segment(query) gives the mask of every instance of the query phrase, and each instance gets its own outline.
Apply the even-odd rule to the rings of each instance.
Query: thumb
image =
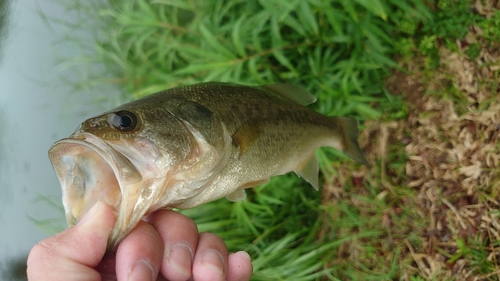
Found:
[[[33,280],[56,280],[63,278],[66,280],[92,280],[96,277],[100,278],[98,274],[93,268],[99,264],[105,254],[108,238],[116,221],[116,216],[111,207],[104,203],[99,201],[87,212],[78,224],[56,235],[43,240],[33,247],[28,257],[27,266],[28,279]]]

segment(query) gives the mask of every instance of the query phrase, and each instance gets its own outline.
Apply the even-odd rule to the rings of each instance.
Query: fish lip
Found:
[[[112,207],[114,211],[118,213],[125,194],[124,187],[142,181],[142,177],[139,171],[128,159],[109,144],[92,134],[75,132],[72,136],[56,141],[49,150],[49,157],[63,190],[63,203],[66,213],[66,218],[69,226],[75,225],[82,217],[98,200],[103,201]],[[93,194],[100,196],[105,193],[104,197],[92,198]],[[111,192],[117,193],[112,196]],[[110,196],[106,197],[108,192]]]

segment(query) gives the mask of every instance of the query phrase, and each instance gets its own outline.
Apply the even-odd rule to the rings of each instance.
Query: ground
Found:
[[[351,263],[342,274],[347,279],[363,279],[363,272],[373,278],[374,273],[396,270],[401,280],[500,280],[500,128],[499,45],[485,42],[482,28],[473,25],[464,39],[448,44],[436,42],[440,60],[439,67],[432,69],[426,66],[426,56],[416,56],[411,61],[400,59],[400,65],[409,71],[397,70],[387,81],[386,86],[390,93],[401,95],[408,116],[397,121],[374,120],[365,122],[359,142],[373,164],[371,168],[355,166],[349,163],[337,164],[337,172],[323,188],[323,203],[329,207],[325,213],[325,227],[319,236],[352,236],[351,240],[341,246],[337,256],[327,265]],[[487,17],[489,11],[478,2],[475,7]],[[351,212],[362,218],[349,221]],[[469,48],[477,48],[472,55]]]

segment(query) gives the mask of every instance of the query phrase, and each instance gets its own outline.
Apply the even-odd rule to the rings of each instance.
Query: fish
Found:
[[[232,201],[240,201],[246,197],[245,189],[263,184],[273,176],[280,175],[293,171],[318,190],[318,164],[314,149],[325,146],[335,148],[359,163],[370,165],[358,143],[358,122],[355,118],[338,116],[327,117],[307,107],[316,101],[316,97],[301,87],[285,84],[250,86],[216,82],[209,82],[174,88],[146,96],[86,120],[68,137],[55,142],[49,150],[49,157],[62,188],[62,199],[69,227],[75,225],[96,202],[101,201],[111,206],[117,214],[117,221],[108,240],[108,251],[114,250],[143,217],[160,209],[189,209],[224,197]]]

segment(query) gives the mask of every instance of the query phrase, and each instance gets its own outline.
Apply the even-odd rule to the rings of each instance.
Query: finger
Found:
[[[127,280],[131,281],[136,280],[156,280],[161,264],[163,253],[163,245],[162,240],[153,226],[143,221],[142,220],[120,244],[116,252],[116,272],[117,280]]]
[[[218,281],[216,280],[224,281],[227,270],[227,256],[228,258],[227,248],[223,240],[215,234],[209,233],[200,233],[199,236],[198,246],[196,250],[192,271],[194,280],[211,280]]]
[[[177,212],[169,210],[162,210],[152,214],[149,218],[150,223],[155,227],[161,238],[165,247],[164,258],[162,263],[161,272],[166,279],[172,281],[185,281],[191,277],[192,264],[194,256],[194,251],[197,247],[198,243],[198,230],[196,224],[189,218]]]
[[[227,281],[247,281],[251,278],[253,270],[250,257],[248,253],[241,250],[240,252],[229,254],[228,258],[227,275]]]
[[[116,221],[116,216],[112,210],[111,207],[101,202],[97,202],[85,215],[78,224],[54,236],[48,238],[40,242],[34,246],[29,255],[27,263],[27,272],[29,280],[59,280],[63,277],[67,280],[100,280],[100,276],[98,272],[93,269],[101,260],[105,253],[108,238]]]

